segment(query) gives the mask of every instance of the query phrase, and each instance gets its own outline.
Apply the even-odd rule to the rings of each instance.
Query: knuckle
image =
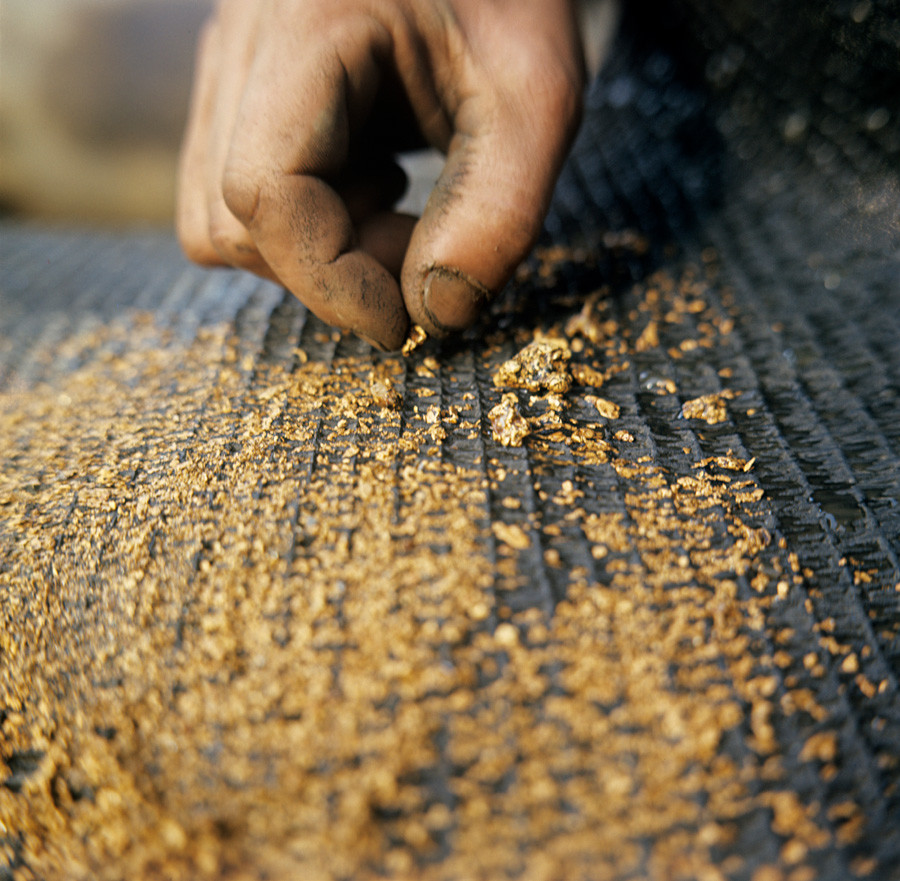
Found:
[[[235,243],[231,231],[215,221],[211,221],[209,231],[209,238],[213,247],[223,260],[229,263],[233,263],[233,256],[235,252]]]
[[[255,251],[245,243],[243,236],[234,229],[233,223],[214,218],[210,220],[209,239],[213,248],[220,258],[230,265],[239,268],[249,268],[254,262]]]
[[[239,222],[246,227],[250,227],[256,218],[262,194],[263,182],[261,177],[233,164],[228,164],[222,176],[221,183],[221,190],[224,204]]]
[[[176,232],[181,247],[186,257],[192,262],[204,266],[218,265],[222,260],[206,232],[180,218],[176,221]]]

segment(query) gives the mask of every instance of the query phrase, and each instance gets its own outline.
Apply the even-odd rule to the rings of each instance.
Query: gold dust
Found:
[[[628,368],[630,353],[679,342],[666,336],[695,320],[696,345],[678,345],[687,360],[733,329],[711,309],[704,284],[689,276],[652,279],[637,302],[643,330],[631,344],[597,292],[552,335],[526,341],[495,383],[538,396],[505,392],[487,417],[499,444],[525,448],[535,474],[553,462],[596,465],[616,483],[615,510],[587,510],[586,485],[573,479],[534,487],[562,511],[557,523],[542,523],[520,499],[503,495],[501,470],[463,469],[421,452],[424,444],[481,431],[473,395],[457,410],[423,402],[411,425],[400,420],[402,369],[395,361],[322,364],[296,354],[294,372],[259,368],[227,328],[213,329],[186,348],[147,322],[137,333],[110,331],[109,346],[128,338],[127,352],[91,362],[56,386],[0,398],[0,447],[17,452],[0,473],[6,600],[0,610],[3,777],[13,754],[39,756],[19,792],[0,787],[0,820],[38,877],[218,879],[358,878],[581,878],[659,877],[716,881],[748,872],[740,857],[716,858],[748,812],[765,808],[785,865],[756,868],[753,881],[808,881],[808,861],[831,839],[815,808],[790,791],[777,719],[802,710],[818,724],[828,717],[811,691],[787,683],[799,666],[814,674],[823,663],[794,657],[787,639],[762,659],[752,649],[772,603],[804,574],[755,515],[767,504],[750,460],[733,454],[703,458],[678,478],[648,458],[610,447],[601,426],[579,424],[566,404],[573,385],[595,390]],[[541,559],[569,584],[552,613],[514,603],[527,561]],[[836,736],[824,730],[805,737],[798,758],[828,778],[842,759]],[[860,660],[821,623],[822,657],[834,653],[864,696],[880,688],[859,673]],[[840,843],[860,840],[865,815],[851,802],[828,818]],[[580,566],[565,565],[553,539],[571,532],[583,536],[591,553]],[[724,739],[746,725],[752,733],[749,754],[737,763],[720,749]],[[718,420],[733,393],[721,393],[684,416]],[[410,369],[429,380],[447,368],[431,355]],[[423,781],[444,772],[447,800],[437,800]],[[496,503],[522,522],[491,522],[491,493]],[[573,254],[544,254],[541,272]],[[860,856],[852,866],[859,875],[877,865]],[[611,247],[640,246],[626,236]],[[635,443],[623,429],[613,439]]]

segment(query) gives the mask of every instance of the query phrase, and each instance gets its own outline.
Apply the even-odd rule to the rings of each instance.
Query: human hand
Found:
[[[325,322],[353,331],[384,349],[397,349],[405,339],[410,319],[438,336],[473,324],[485,303],[504,285],[538,236],[559,171],[580,119],[583,66],[572,0],[222,0],[201,36],[191,109],[180,165],[177,228],[186,254],[197,263],[245,268],[283,284]],[[420,220],[390,211],[405,187],[405,177],[393,159],[398,152],[427,144],[446,152],[447,162]]]

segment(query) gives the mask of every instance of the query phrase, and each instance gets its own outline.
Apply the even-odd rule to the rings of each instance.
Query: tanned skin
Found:
[[[221,0],[200,39],[190,115],[180,165],[177,228],[186,254],[199,264],[236,266],[280,282],[325,322],[354,332],[385,350],[401,347],[412,321],[439,336],[471,326],[486,302],[506,283],[539,234],[557,176],[580,120],[584,67],[572,0]],[[391,211],[406,183],[393,158],[401,151],[423,146],[437,147],[447,155],[445,168],[420,219]]]

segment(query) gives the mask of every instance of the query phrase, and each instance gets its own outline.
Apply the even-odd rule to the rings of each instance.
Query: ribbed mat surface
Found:
[[[188,267],[169,235],[68,233],[5,225],[0,241],[0,878],[330,878],[737,879],[793,881],[900,878],[900,250],[897,114],[877,103],[833,116],[787,103],[774,132],[755,123],[737,85],[713,101],[660,49],[625,40],[591,91],[585,127],[561,179],[543,243],[480,329],[456,344],[427,342],[407,356],[382,356],[318,323],[289,294],[249,276]],[[540,333],[556,339],[566,363],[534,390],[497,386],[498,369]],[[497,438],[491,410],[511,393],[527,435],[506,447]]]

